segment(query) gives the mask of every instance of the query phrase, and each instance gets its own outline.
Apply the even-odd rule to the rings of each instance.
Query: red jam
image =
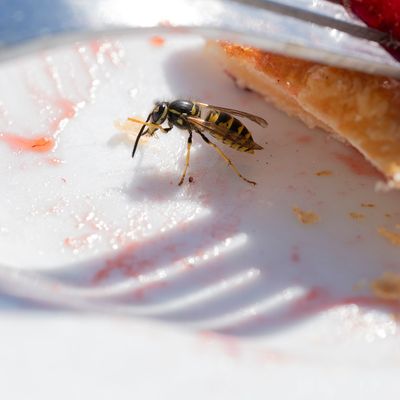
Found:
[[[54,148],[55,144],[54,139],[50,137],[39,137],[31,139],[32,138],[27,138],[17,135],[9,133],[0,133],[0,140],[8,144],[12,148],[18,151],[46,152],[50,151]]]
[[[349,4],[351,11],[369,26],[376,29],[386,32],[392,35],[394,39],[400,40],[400,0],[342,0],[345,5]],[[394,57],[400,61],[400,49],[386,48]]]

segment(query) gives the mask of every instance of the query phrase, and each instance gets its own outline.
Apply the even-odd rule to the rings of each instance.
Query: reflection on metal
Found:
[[[0,0],[0,60],[5,60],[34,51],[75,40],[106,35],[118,35],[136,32],[150,31],[160,33],[171,32],[200,34],[207,38],[228,40],[272,51],[365,71],[400,77],[400,65],[375,42],[355,37],[343,32],[350,27],[364,37],[366,32],[361,23],[354,23],[341,6],[330,1],[316,0],[235,1],[225,0],[171,0],[167,2],[151,0],[139,4],[128,0],[93,0],[89,2],[81,0],[33,0],[22,2],[11,0]],[[294,4],[301,19],[291,17],[287,10],[292,9]],[[272,4],[286,13],[279,13],[266,10],[266,3],[270,9]],[[379,41],[382,39],[376,31],[368,30],[372,35],[371,39]],[[309,12],[313,12],[312,24],[303,17]],[[336,22],[335,29],[320,25],[324,22],[332,26],[332,20]],[[265,9],[242,3],[263,4]]]

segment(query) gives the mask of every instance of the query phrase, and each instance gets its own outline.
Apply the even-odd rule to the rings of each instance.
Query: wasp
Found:
[[[157,130],[167,133],[174,127],[188,131],[188,137],[185,167],[178,185],[183,183],[189,166],[193,132],[196,133],[222,157],[241,179],[251,184],[255,185],[257,183],[244,177],[239,171],[233,163],[217,145],[208,139],[204,132],[209,133],[217,140],[225,144],[238,151],[245,152],[253,154],[255,150],[260,150],[264,148],[254,141],[250,132],[245,125],[240,122],[235,116],[246,118],[264,127],[268,125],[267,121],[260,117],[249,113],[236,110],[193,101],[179,99],[171,102],[156,102],[154,108],[147,117],[146,121],[142,121],[134,118],[127,118],[131,121],[143,124],[136,138],[132,153],[132,159],[137,149],[140,138],[145,135],[153,136]],[[161,127],[166,120],[168,127]]]

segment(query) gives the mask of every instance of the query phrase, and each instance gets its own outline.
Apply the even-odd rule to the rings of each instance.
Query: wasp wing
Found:
[[[264,119],[258,116],[245,112],[233,109],[216,106],[204,103],[196,102],[196,104],[200,105],[200,106],[228,113],[234,115],[240,116],[248,119],[264,127],[268,126],[268,122]]]
[[[187,116],[185,119],[199,128],[207,130],[211,135],[217,139],[222,142],[231,143],[235,143],[239,138],[238,134],[229,130],[225,127],[216,125],[215,123],[198,118],[197,117]]]

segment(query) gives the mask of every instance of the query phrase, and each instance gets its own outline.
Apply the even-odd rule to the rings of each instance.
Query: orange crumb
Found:
[[[382,236],[384,237],[394,245],[396,246],[400,246],[400,234],[390,231],[383,227],[379,227],[381,228],[378,228],[378,233]]]
[[[152,36],[150,39],[150,44],[156,47],[160,47],[164,45],[165,43],[165,39],[161,36]]]
[[[377,298],[385,300],[400,300],[400,274],[390,273],[388,272],[383,274],[380,278],[378,278],[371,283],[371,289],[373,293]]]
[[[315,175],[318,176],[328,176],[332,175],[332,171],[328,170],[323,170],[316,172]]]
[[[306,224],[313,224],[319,221],[319,216],[313,212],[301,210],[301,209],[297,207],[293,207],[292,210],[293,212],[301,223]]]
[[[364,218],[365,216],[361,213],[354,212],[350,212],[349,215],[352,219],[356,220],[360,220]]]
[[[391,214],[387,213],[386,212],[384,216],[387,218],[391,218]]]
[[[48,164],[53,165],[58,165],[63,163],[63,161],[61,159],[57,158],[49,158],[46,160]]]
[[[361,203],[361,207],[367,208],[371,208],[375,207],[375,204],[371,203]]]

